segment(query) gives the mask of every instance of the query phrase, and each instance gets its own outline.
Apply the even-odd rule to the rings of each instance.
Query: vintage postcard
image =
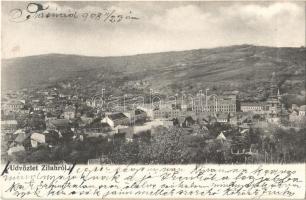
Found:
[[[193,199],[305,199],[306,95],[305,1],[1,1],[1,199]]]

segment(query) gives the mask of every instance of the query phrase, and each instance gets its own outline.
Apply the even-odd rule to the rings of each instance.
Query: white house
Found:
[[[304,117],[305,115],[306,109],[306,105],[302,105],[304,106],[300,106],[299,111],[299,115],[300,117]]]
[[[42,144],[46,143],[46,139],[45,135],[38,133],[33,133],[31,136],[31,143],[32,147],[36,148],[38,145],[38,144]]]
[[[123,113],[112,113],[114,114],[110,114],[106,116],[106,117],[101,120],[101,123],[106,123],[112,128],[113,128],[119,125],[129,125],[130,123],[130,119]]]
[[[110,127],[114,128],[115,124],[114,126],[114,121],[107,116],[101,120],[101,123],[105,123],[109,125]]]

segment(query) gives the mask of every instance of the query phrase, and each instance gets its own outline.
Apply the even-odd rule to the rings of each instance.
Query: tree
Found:
[[[24,162],[35,163],[47,163],[51,161],[49,155],[50,155],[50,151],[48,147],[44,146],[42,146],[35,149],[29,154],[25,157]]]
[[[150,144],[146,143],[141,143],[140,150],[140,160],[146,163],[155,163],[162,164],[179,163],[183,161],[186,154],[186,146],[184,145],[183,136],[187,134],[181,128],[177,128],[173,127],[172,129],[168,130],[162,127],[157,128],[157,129],[152,137]]]
[[[116,163],[120,163],[120,164],[124,163],[129,164],[133,164],[138,162],[139,148],[138,143],[136,142],[129,142],[121,145],[117,151],[112,152],[109,156],[112,162]]]

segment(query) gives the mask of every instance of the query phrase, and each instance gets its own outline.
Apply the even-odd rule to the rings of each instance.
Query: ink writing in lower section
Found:
[[[242,166],[223,165],[225,166],[201,165],[169,166],[114,166],[106,165],[104,166],[75,166],[75,169],[69,174],[68,170],[56,171],[10,171],[2,176],[5,187],[2,188],[4,197],[11,198],[55,198],[70,197],[99,198],[117,198],[121,197],[132,198],[167,197],[171,198],[184,197],[195,197],[200,198],[207,197],[211,198],[230,197],[249,199],[254,198],[302,198],[305,193],[305,185],[303,165],[292,165]]]

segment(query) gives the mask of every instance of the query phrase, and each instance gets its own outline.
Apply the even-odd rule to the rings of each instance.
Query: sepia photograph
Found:
[[[1,162],[23,164],[60,164],[105,165],[132,165],[241,164],[301,164],[305,162],[306,104],[305,74],[306,62],[305,33],[305,1],[216,1],[32,1],[1,1]]]

